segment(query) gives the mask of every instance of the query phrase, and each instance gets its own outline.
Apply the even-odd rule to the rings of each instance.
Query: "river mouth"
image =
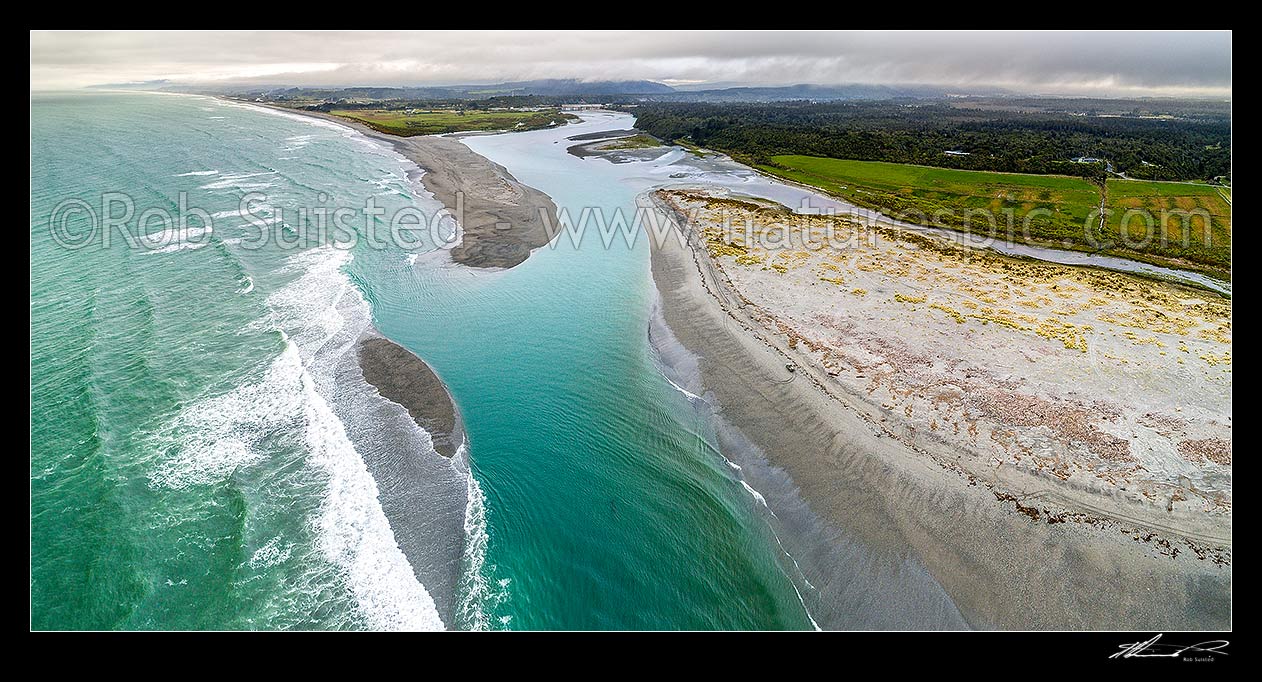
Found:
[[[953,607],[964,573],[924,571],[931,563],[851,529],[843,544],[806,499],[742,422],[718,420],[677,388],[693,386],[687,356],[673,351],[654,315],[657,295],[648,240],[604,244],[592,233],[573,249],[562,233],[508,269],[463,267],[444,254],[381,248],[252,251],[240,248],[246,226],[224,222],[209,244],[145,254],[85,251],[74,268],[32,228],[32,264],[53,275],[32,281],[32,365],[46,377],[33,386],[33,414],[42,414],[32,450],[32,598],[39,628],[741,630],[988,625],[986,609]],[[108,192],[99,179],[186,190],[215,214],[229,214],[246,190],[269,189],[279,206],[301,206],[322,190],[348,201],[376,195],[398,207],[437,208],[415,182],[424,175],[404,159],[342,128],[275,116],[201,97],[105,94],[88,96],[105,109],[45,105],[33,128],[32,226],[61,186]],[[793,204],[805,194],[716,159],[695,160],[676,148],[640,152],[625,163],[567,155],[564,137],[631,127],[629,115],[595,113],[581,123],[552,130],[461,138],[459,143],[503,166],[577,220],[583,208],[635,211],[637,197],[652,187],[698,181]],[[436,389],[396,384],[376,369],[412,367],[403,350],[431,365],[459,408],[419,417],[408,410]],[[916,594],[933,607],[917,615],[911,598],[886,610],[882,594]],[[826,580],[870,568],[888,582]],[[399,347],[362,363],[361,343],[389,351],[374,338]],[[95,567],[90,581],[64,571],[65,561]],[[152,162],[120,167],[119,156]]]
[[[851,523],[824,522],[816,506],[828,477],[813,479],[807,457],[789,457],[803,477],[787,476],[781,459],[761,452],[745,429],[758,420],[717,400],[719,414],[710,413],[713,386],[694,380],[698,361],[670,348],[668,328],[695,354],[729,356],[728,352],[711,348],[699,352],[683,336],[706,336],[695,310],[665,327],[656,317],[656,291],[646,277],[634,285],[642,302],[639,330],[646,330],[652,367],[666,378],[678,419],[696,434],[698,454],[718,465],[729,490],[754,514],[750,532],[762,532],[781,575],[793,585],[790,595],[814,624],[832,628],[1066,627],[1080,617],[1099,626],[1121,626],[1107,608],[1075,617],[1074,598],[1048,592],[1051,599],[1066,599],[1066,607],[1033,614],[1025,607],[1007,609],[989,595],[1020,590],[1021,581],[1000,568],[1002,562],[987,568],[989,578],[969,584],[967,566],[999,543],[1019,544],[1032,535],[1066,549],[1066,558],[1027,567],[1048,585],[1059,584],[1083,551],[1113,553],[1116,543],[1107,533],[1091,531],[1084,540],[1051,524],[1030,528],[1025,516],[1007,517],[991,493],[980,494],[959,481],[954,473],[934,472],[935,465],[904,461],[891,453],[889,461],[923,472],[925,482],[911,485],[904,478],[876,473],[880,468],[860,444],[833,452],[858,470],[874,467],[869,484],[847,488],[858,506],[850,509]],[[578,159],[565,153],[563,137],[555,132],[557,155],[549,154],[546,133],[527,133],[544,139],[475,138],[470,145],[554,197],[559,211],[578,216],[577,206],[627,207],[639,193],[655,188],[700,187],[734,196],[751,196],[793,207],[848,209],[845,205],[806,189],[777,183],[726,159],[696,158],[677,148],[665,148],[631,163],[613,163],[597,156]],[[1168,610],[1140,601],[1127,602],[1132,614],[1146,611],[1153,622],[1215,624],[1224,612],[1216,596],[1200,607],[1189,604]],[[600,246],[562,234],[525,265],[542,268],[549,259],[571,259],[576,252],[599,259]],[[1222,572],[1208,569],[1189,579],[1175,571],[1161,578],[1174,603],[1183,603],[1192,583],[1201,578],[1220,592]],[[951,531],[960,509],[972,509],[991,535]],[[598,125],[625,129],[627,118],[610,113],[576,126],[570,134],[595,130]],[[1120,575],[1145,570],[1133,547],[1118,557]],[[551,180],[562,172],[592,176],[577,192]],[[1080,258],[1085,254],[1053,250],[1035,251],[1049,261]],[[1101,589],[1124,593],[1126,588],[1101,577]],[[944,510],[938,502],[947,498],[960,501],[955,512]],[[640,254],[650,240],[641,240],[630,252]],[[909,501],[908,510],[889,503],[895,498]],[[890,602],[891,594],[919,596]],[[915,539],[928,536],[940,539],[934,544]]]

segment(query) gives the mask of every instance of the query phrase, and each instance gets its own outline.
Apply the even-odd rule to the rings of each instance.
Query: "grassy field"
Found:
[[[1143,244],[1142,248],[1156,254],[1224,268],[1229,267],[1231,251],[1231,216],[1230,189],[1204,184],[1142,181],[1111,179],[1107,183],[1107,207],[1112,210],[1106,222],[1108,232],[1126,236],[1133,244]]]
[[[345,118],[361,122],[381,132],[403,136],[425,135],[467,131],[531,130],[560,124],[575,117],[557,110],[523,111],[449,110],[445,109],[425,110],[410,109],[406,110],[363,109],[359,110],[335,110],[329,113]]]
[[[1132,231],[1140,237],[1121,239],[1119,215],[1107,220],[1101,231],[1097,212],[1101,201],[1101,187],[1084,179],[1065,176],[1015,174],[958,170],[901,164],[787,155],[771,157],[772,164],[759,164],[761,171],[823,189],[856,205],[877,210],[907,222],[938,225],[971,232],[1004,236],[1011,233],[1019,242],[1046,243],[1077,250],[1106,252],[1159,263],[1189,264],[1194,268],[1222,273],[1230,263],[1230,207],[1213,186],[1109,180],[1109,206],[1114,208],[1135,203],[1152,208],[1168,203],[1177,206],[1220,204],[1208,212],[1228,218],[1223,232],[1213,223],[1210,248],[1195,239],[1188,245],[1170,239],[1163,246],[1157,238],[1143,244],[1144,222],[1134,218]],[[1173,230],[1180,233],[1181,220],[1175,216]],[[1173,193],[1172,185],[1188,195]],[[1113,196],[1114,187],[1118,187],[1118,199]]]
[[[632,149],[653,148],[662,146],[662,142],[650,135],[644,134],[638,134],[633,136],[622,138],[601,146],[601,151],[610,150],[623,150]]]

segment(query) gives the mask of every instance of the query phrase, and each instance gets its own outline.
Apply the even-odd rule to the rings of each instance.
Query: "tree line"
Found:
[[[627,109],[637,115],[637,127],[663,140],[682,140],[723,151],[756,163],[767,163],[773,155],[794,154],[915,164],[963,169],[1044,174],[1061,174],[1102,178],[1111,164],[1113,171],[1133,178],[1161,180],[1207,180],[1231,174],[1231,114],[1212,110],[1203,113],[1164,118],[1132,115],[1098,116],[1090,112],[1008,111],[963,108],[949,103],[895,100],[874,102],[681,103],[649,102]],[[1074,162],[1083,158],[1101,159],[1099,163]]]

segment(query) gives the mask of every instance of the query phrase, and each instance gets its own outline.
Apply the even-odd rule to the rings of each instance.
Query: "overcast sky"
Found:
[[[31,33],[31,89],[72,88],[95,84],[165,79],[184,82],[259,82],[304,85],[400,85],[480,83],[541,78],[650,79],[674,85],[700,83],[780,85],[862,83],[879,84],[992,85],[1039,93],[1121,95],[1194,95],[1231,97],[1231,34],[1227,32],[900,32],[666,31],[278,32],[36,32]]]

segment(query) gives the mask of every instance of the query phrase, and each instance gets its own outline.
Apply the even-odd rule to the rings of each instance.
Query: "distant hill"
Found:
[[[731,87],[715,89],[699,89],[694,86],[686,91],[677,91],[669,96],[661,98],[673,101],[710,102],[763,102],[801,100],[830,101],[853,100],[881,100],[903,98],[923,99],[943,97],[954,92],[939,86],[911,85],[900,86],[855,84],[841,85],[796,84],[787,86],[765,86]]]
[[[575,79],[547,79],[528,81],[503,83],[483,86],[458,86],[451,89],[463,91],[466,95],[530,95],[553,96],[576,95],[608,95],[619,94],[626,95],[675,93],[674,89],[664,84],[645,80],[619,81],[583,81]]]
[[[274,85],[199,85],[156,83],[151,89],[191,92],[210,92],[253,96],[326,99],[417,100],[480,99],[491,97],[514,97],[643,96],[658,96],[669,95],[675,92],[670,86],[647,80],[617,81],[584,81],[576,79],[546,79],[490,84],[435,86],[379,87],[367,86],[335,87],[298,87]]]
[[[132,90],[151,90],[162,89],[169,85],[170,81],[166,79],[157,79],[155,80],[126,82],[120,83],[112,83],[92,85],[87,86],[88,89]]]
[[[897,99],[937,99],[950,96],[1008,96],[1008,92],[993,88],[977,88],[965,89],[926,85],[873,85],[869,84],[760,86],[706,87],[700,83],[678,88],[650,80],[590,81],[575,79],[541,79],[483,84],[412,86],[343,86],[301,87],[257,84],[178,84],[161,81],[98,87],[126,87],[188,92],[209,92],[271,98],[341,100],[471,100],[494,98],[549,98],[555,102],[567,99],[599,98],[603,101],[709,102],[848,101],[873,101]]]

